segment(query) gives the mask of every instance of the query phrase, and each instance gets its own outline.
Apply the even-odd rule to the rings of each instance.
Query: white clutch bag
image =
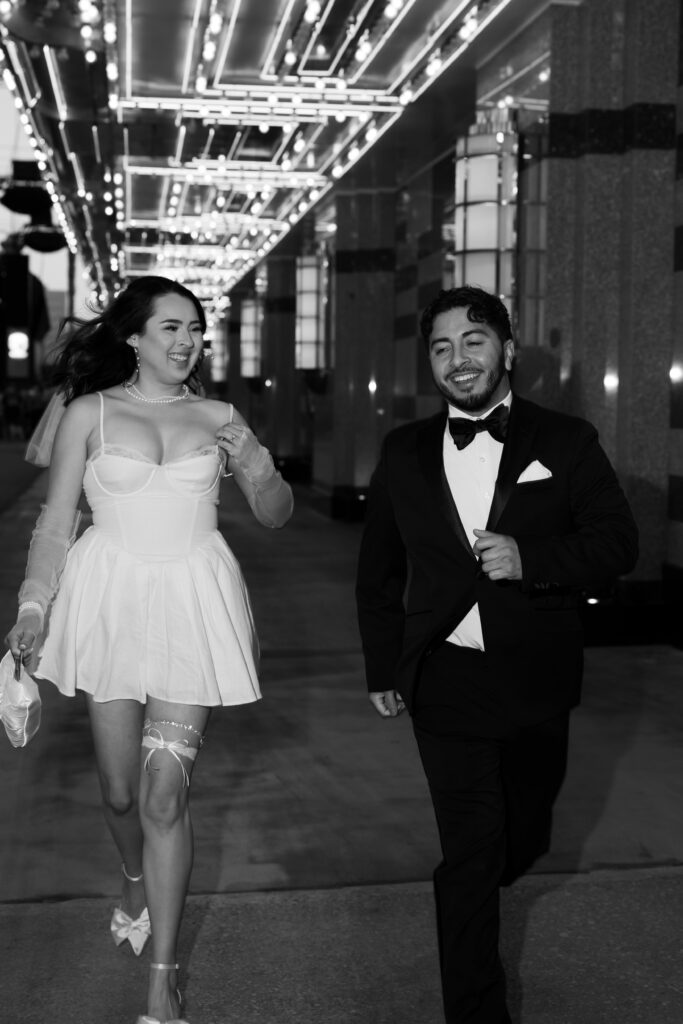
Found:
[[[16,662],[11,652],[7,651],[0,664],[0,717],[11,744],[15,747],[25,747],[39,729],[41,715],[41,703],[38,687],[22,665]]]

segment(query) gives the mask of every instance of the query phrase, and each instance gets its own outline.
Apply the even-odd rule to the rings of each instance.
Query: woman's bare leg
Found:
[[[88,694],[87,701],[103,800],[104,816],[128,875],[136,877],[142,874],[142,854],[143,838],[139,815],[139,786],[141,755],[140,744],[144,709],[139,702],[131,700],[116,700],[96,703]],[[133,918],[138,917],[146,904],[144,882],[131,882],[122,875],[122,893],[121,908]]]
[[[165,702],[150,698],[147,705],[143,735],[143,766],[140,789],[140,815],[144,837],[143,867],[147,900],[152,927],[152,962],[171,964],[176,962],[178,936],[193,860],[193,838],[189,808],[189,785],[196,755],[209,717],[209,708]],[[175,972],[151,969],[148,996],[148,1014],[162,1021],[179,1016]]]

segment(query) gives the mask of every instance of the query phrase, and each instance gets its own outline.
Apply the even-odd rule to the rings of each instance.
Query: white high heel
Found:
[[[120,908],[116,907],[113,912],[110,925],[110,930],[114,941],[117,946],[128,940],[136,956],[140,956],[151,935],[151,924],[146,906],[140,915],[134,919]],[[123,863],[120,868],[127,881],[138,882],[143,878],[142,874],[135,877],[128,874]]]
[[[137,1018],[136,1024],[189,1024],[186,1020],[178,1018],[167,1019],[166,1021],[161,1021],[157,1018],[145,1014]],[[150,968],[157,970],[179,970],[179,964],[150,963]],[[176,989],[178,1001],[181,1002],[180,990]]]

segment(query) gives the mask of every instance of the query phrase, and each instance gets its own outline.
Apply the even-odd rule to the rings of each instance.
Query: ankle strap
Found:
[[[150,964],[150,968],[158,970],[179,970],[179,964],[175,963],[171,964],[162,963],[158,963],[152,962]]]
[[[125,864],[122,863],[121,868],[123,874],[126,879],[131,882],[139,882],[144,878],[142,873],[138,876],[133,876],[129,875],[126,869]]]

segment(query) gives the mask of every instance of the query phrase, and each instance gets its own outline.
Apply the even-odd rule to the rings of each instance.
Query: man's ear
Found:
[[[512,339],[508,339],[504,344],[504,352],[505,366],[507,371],[510,372],[514,363],[515,355],[515,344]]]

